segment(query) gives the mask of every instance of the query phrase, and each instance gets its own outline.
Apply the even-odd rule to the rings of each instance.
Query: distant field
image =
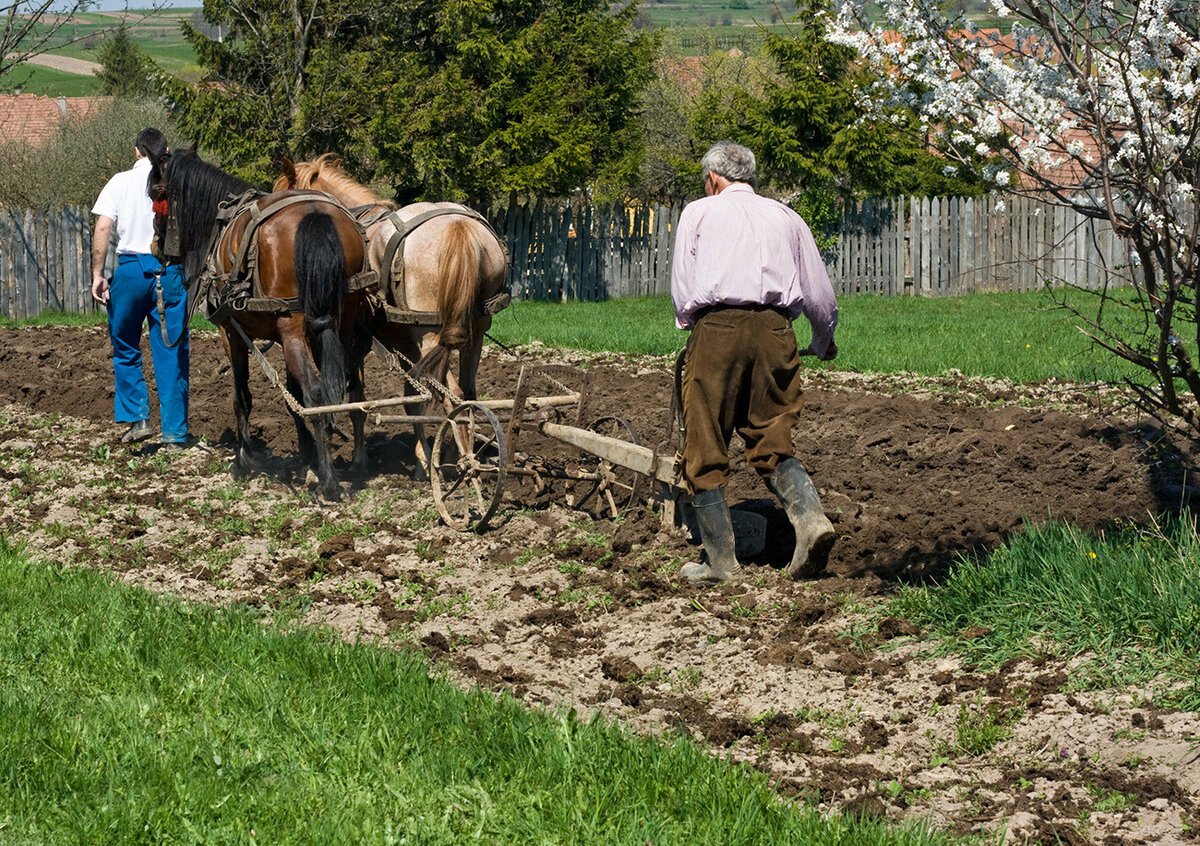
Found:
[[[18,85],[23,93],[56,97],[60,96],[71,97],[87,96],[99,94],[100,80],[94,76],[75,74],[39,66],[27,65],[5,78],[4,84],[0,89],[0,93],[11,93]]]
[[[185,78],[198,78],[199,71],[192,48],[185,40],[180,30],[180,24],[201,12],[198,8],[166,9],[155,12],[133,11],[126,17],[130,34],[142,49],[167,73]],[[59,30],[53,47],[46,52],[91,61],[98,61],[98,50],[107,36],[121,21],[122,13],[86,12],[77,15],[73,22]],[[45,68],[28,66],[3,80],[0,92],[10,93],[17,84],[26,93],[54,96],[84,96],[98,93],[99,81],[91,76],[66,73]]]

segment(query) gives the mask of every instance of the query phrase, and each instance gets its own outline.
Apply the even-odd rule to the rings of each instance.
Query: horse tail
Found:
[[[341,304],[348,291],[346,276],[346,259],[341,238],[332,217],[324,211],[310,211],[301,221],[295,236],[294,261],[298,294],[309,330],[316,341],[316,357],[326,404],[339,403],[345,394],[347,382],[345,352],[339,336]]]
[[[453,217],[442,241],[438,265],[438,310],[441,323],[437,346],[416,363],[411,373],[418,377],[426,372],[442,373],[450,352],[463,346],[473,339],[476,321],[474,310],[482,280],[483,249],[476,234],[474,222],[462,217]]]

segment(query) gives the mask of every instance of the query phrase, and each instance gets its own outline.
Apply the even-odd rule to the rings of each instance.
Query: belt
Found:
[[[792,319],[787,309],[777,306],[758,304],[726,304],[722,303],[706,306],[696,311],[693,316],[693,322],[697,322],[707,316],[714,313],[733,310],[757,313],[772,311],[778,314],[790,323]]]

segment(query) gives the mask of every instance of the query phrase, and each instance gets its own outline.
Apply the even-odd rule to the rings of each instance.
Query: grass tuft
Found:
[[[1200,560],[1200,539],[1194,518],[1166,518],[1146,526],[1122,526],[1096,535],[1058,522],[1026,529],[982,562],[962,561],[953,568],[944,586],[904,588],[883,613],[903,615],[950,641],[973,661],[989,666],[1045,649],[1069,659],[1082,659],[1074,683],[1098,687],[1169,682],[1163,699],[1190,710],[1200,710],[1200,584],[1195,577],[1196,562]],[[991,633],[969,640],[958,638],[969,627],[982,627]]]

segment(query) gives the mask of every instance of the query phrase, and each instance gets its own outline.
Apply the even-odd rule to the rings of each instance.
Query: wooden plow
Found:
[[[563,365],[523,365],[512,399],[459,401],[434,382],[422,382],[423,392],[408,396],[304,409],[306,415],[354,410],[367,411],[374,425],[419,424],[435,426],[428,472],[435,506],[447,525],[463,531],[482,531],[497,511],[509,479],[531,484],[535,495],[544,494],[552,484],[564,487],[563,502],[574,508],[590,507],[593,511],[613,518],[651,496],[651,483],[659,483],[657,497],[664,505],[664,519],[673,519],[676,476],[674,447],[665,455],[643,444],[630,421],[617,416],[603,415],[587,420],[590,378],[586,371]],[[570,449],[568,457],[558,459],[529,455],[517,450],[522,431],[531,430]],[[429,403],[439,399],[449,410],[444,414],[393,413],[397,407]],[[533,389],[537,382],[549,382],[558,393],[534,396]],[[564,379],[584,384],[572,391]]]

